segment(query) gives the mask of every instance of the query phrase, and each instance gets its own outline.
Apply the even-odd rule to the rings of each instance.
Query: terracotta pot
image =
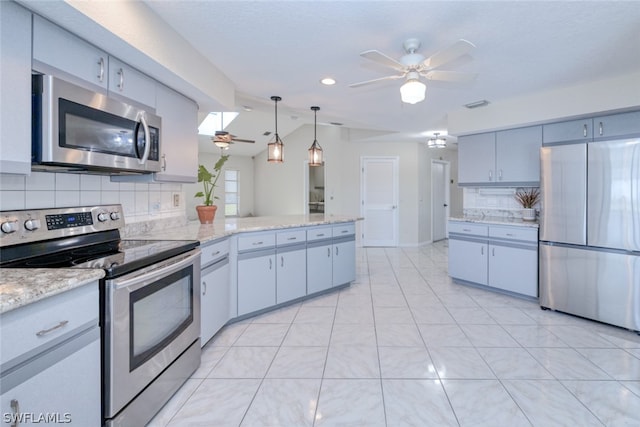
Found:
[[[209,205],[211,206],[203,205],[197,205],[196,208],[201,225],[202,224],[212,224],[214,219],[217,208],[217,205]]]

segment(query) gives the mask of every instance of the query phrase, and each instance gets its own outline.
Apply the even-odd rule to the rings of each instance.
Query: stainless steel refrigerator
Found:
[[[540,306],[639,331],[640,327],[640,138],[542,147],[541,152],[541,191],[542,197],[540,231]]]

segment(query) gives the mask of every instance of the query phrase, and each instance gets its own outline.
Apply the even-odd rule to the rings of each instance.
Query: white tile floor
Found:
[[[342,290],[225,327],[203,350],[201,367],[152,421],[150,426],[458,426],[640,426],[640,336],[632,332],[567,315],[541,310],[536,303],[452,283],[447,274],[447,241],[416,249],[357,249],[357,282]]]

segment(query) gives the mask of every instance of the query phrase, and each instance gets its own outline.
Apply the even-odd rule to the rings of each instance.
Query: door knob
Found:
[[[445,207],[446,207],[449,205],[447,204],[442,205]]]

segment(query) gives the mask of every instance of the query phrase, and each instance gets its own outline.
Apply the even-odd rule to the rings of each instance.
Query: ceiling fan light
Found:
[[[230,144],[230,143],[226,141],[216,140],[213,137],[212,139],[215,145],[216,146],[223,149],[228,149]]]
[[[402,102],[411,104],[415,104],[424,100],[425,99],[426,85],[418,80],[414,79],[408,79],[400,88],[401,98]]]

